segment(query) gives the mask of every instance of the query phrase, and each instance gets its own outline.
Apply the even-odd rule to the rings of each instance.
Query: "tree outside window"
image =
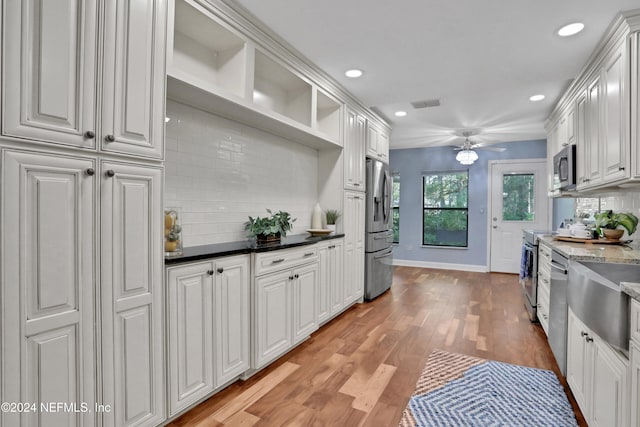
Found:
[[[423,177],[423,245],[461,247],[467,247],[468,243],[468,170],[461,171],[425,173]]]

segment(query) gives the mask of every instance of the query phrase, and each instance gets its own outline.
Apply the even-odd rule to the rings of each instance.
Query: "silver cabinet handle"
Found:
[[[273,259],[272,264],[277,264],[282,262],[286,260],[283,258],[280,259],[274,260]]]
[[[305,257],[311,256],[315,254],[314,252],[308,252],[310,253],[305,253],[304,256]]]

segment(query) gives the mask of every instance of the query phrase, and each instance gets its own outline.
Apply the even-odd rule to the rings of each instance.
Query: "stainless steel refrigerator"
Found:
[[[393,235],[391,213],[392,181],[387,164],[377,160],[368,158],[366,162],[366,173],[367,177],[366,186],[366,213],[365,230],[366,234],[365,249],[365,283],[364,298],[369,301],[377,297],[390,288],[393,274],[392,255]]]

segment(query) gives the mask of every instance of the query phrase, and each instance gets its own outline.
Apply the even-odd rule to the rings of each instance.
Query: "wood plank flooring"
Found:
[[[529,323],[515,275],[395,267],[392,289],[372,302],[355,306],[319,330],[307,341],[247,381],[235,383],[172,422],[172,426],[396,426],[431,351],[437,349],[527,366],[552,370],[559,375],[559,371],[540,325]],[[587,425],[569,392],[580,426]]]

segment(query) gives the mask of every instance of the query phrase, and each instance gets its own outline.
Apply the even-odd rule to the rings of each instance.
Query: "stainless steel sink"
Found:
[[[584,261],[571,261],[569,265],[568,284],[568,303],[573,312],[591,329],[604,340],[614,347],[625,351],[629,350],[629,295],[621,291],[620,283],[625,281],[640,282],[640,265],[636,264],[610,263],[604,263]]]

